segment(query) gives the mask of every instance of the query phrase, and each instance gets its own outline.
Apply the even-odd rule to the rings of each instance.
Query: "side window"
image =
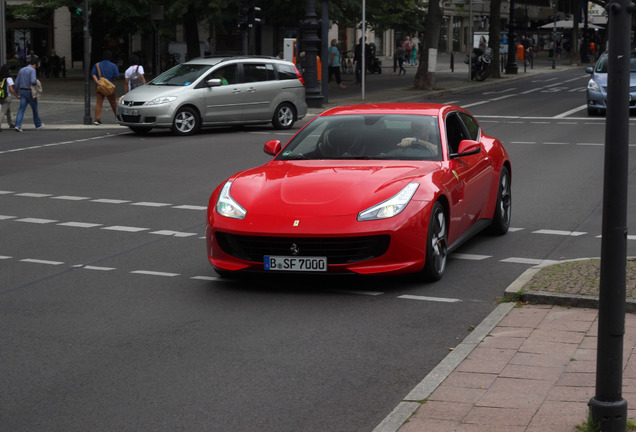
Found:
[[[289,80],[298,79],[294,66],[287,64],[277,64],[278,75],[280,80]]]
[[[264,63],[259,64],[251,63],[244,63],[243,67],[245,82],[249,83],[252,82],[259,82],[271,80],[275,80],[273,65]]]
[[[237,67],[234,63],[234,65],[229,65],[224,67],[218,68],[208,75],[205,80],[216,78],[221,79],[223,85],[234,84],[238,83],[238,76]]]
[[[452,113],[447,116],[446,121],[446,128],[447,140],[449,149],[449,153],[457,153],[459,148],[459,143],[464,139],[469,139],[464,129],[461,121],[456,113]]]
[[[479,140],[480,127],[474,118],[469,115],[465,113],[459,113],[459,115],[467,129],[471,139],[477,141]]]

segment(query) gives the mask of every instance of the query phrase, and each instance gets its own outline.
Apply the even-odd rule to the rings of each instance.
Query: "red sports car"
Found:
[[[499,140],[484,134],[475,118],[458,106],[434,104],[392,103],[344,106],[327,110],[305,126],[284,146],[277,140],[266,142],[264,151],[276,157],[265,165],[237,173],[218,186],[209,199],[206,234],[208,258],[219,275],[232,275],[238,272],[390,274],[417,273],[432,281],[443,277],[449,252],[474,234],[487,227],[496,235],[508,232],[511,214],[511,166],[508,154]]]

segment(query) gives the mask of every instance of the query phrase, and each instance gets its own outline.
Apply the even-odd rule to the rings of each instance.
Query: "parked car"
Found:
[[[608,55],[606,51],[598,59],[594,67],[587,67],[586,72],[592,75],[588,83],[587,88],[587,105],[588,115],[592,116],[598,114],[602,114],[606,113],[607,103],[608,63]],[[636,52],[632,52],[630,60],[630,109],[636,109]]]
[[[221,125],[236,125],[272,123],[276,129],[290,129],[296,120],[304,118],[307,111],[303,78],[293,63],[272,57],[239,56],[235,57],[209,57],[196,59],[180,64],[161,74],[146,85],[138,87],[119,98],[117,106],[117,117],[119,124],[127,126],[135,133],[144,134],[155,128],[170,128],[174,134],[187,135],[196,133],[201,127]]]
[[[485,134],[473,116],[458,106],[434,104],[395,103],[346,106],[330,109],[311,121],[284,146],[279,140],[267,141],[263,150],[275,158],[262,166],[242,171],[230,177],[214,190],[208,204],[206,234],[208,259],[221,276],[245,272],[290,273],[385,274],[418,273],[430,280],[439,280],[445,272],[448,254],[468,238],[488,226],[494,234],[506,234],[511,220],[511,162],[500,140]]]

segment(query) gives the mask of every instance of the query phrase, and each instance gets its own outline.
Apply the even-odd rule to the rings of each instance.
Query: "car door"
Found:
[[[195,91],[199,91],[204,94],[205,104],[205,111],[202,115],[204,124],[220,124],[237,123],[243,121],[243,106],[246,93],[243,85],[239,80],[238,65],[236,63],[214,68],[199,84],[199,88]],[[207,80],[214,78],[222,79],[222,86],[207,87]]]
[[[482,210],[487,200],[493,175],[493,168],[490,160],[482,145],[482,150],[478,154],[457,157],[450,160],[449,166],[457,182],[451,193],[455,210],[454,218],[459,229],[455,231],[451,242],[469,228],[482,217]],[[449,154],[457,153],[460,142],[465,139],[479,141],[481,137],[479,125],[471,116],[463,112],[453,112],[446,116],[446,128],[447,142]]]
[[[276,77],[273,64],[268,62],[243,62],[243,78],[245,86],[245,97],[243,114],[245,121],[269,121],[272,119],[274,107],[270,106],[280,91],[280,87]]]

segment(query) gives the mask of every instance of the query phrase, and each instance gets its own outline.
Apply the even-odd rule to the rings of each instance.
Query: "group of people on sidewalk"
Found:
[[[22,126],[25,112],[28,105],[32,109],[35,128],[40,129],[45,126],[39,117],[38,100],[42,90],[41,84],[37,77],[38,60],[37,56],[30,56],[28,64],[19,70],[15,79],[12,78],[8,64],[3,65],[0,69],[0,132],[2,132],[3,120],[6,116],[8,126],[18,132],[23,132]],[[118,67],[111,61],[112,55],[109,51],[105,51],[102,60],[94,65],[91,72],[92,78],[96,85],[95,125],[101,125],[103,100],[107,98],[115,116],[116,114],[116,95],[114,81],[120,78]],[[146,83],[145,74],[143,66],[139,64],[139,59],[136,55],[132,55],[129,60],[130,67],[124,72],[124,94],[136,87]],[[12,121],[11,104],[14,98],[20,101],[15,123]],[[108,80],[111,84],[106,91],[99,83],[102,78]]]

